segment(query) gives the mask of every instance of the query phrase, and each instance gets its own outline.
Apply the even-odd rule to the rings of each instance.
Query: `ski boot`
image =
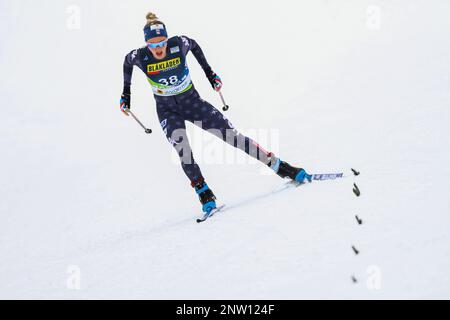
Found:
[[[202,205],[202,209],[205,214],[210,214],[213,210],[217,208],[216,201],[215,203],[216,198],[212,191],[204,181],[203,179],[202,179],[195,183],[192,183],[192,185],[195,189],[195,190],[199,197],[199,199]]]
[[[276,174],[282,178],[286,178],[287,177],[298,183],[304,183],[306,179],[306,181],[311,182],[312,180],[312,175],[308,174],[303,168],[297,168],[292,166],[286,162],[282,161],[278,158],[271,152],[269,155],[269,161],[268,166],[273,170],[274,170]]]

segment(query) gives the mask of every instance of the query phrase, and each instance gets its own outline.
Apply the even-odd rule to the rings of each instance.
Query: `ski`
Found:
[[[211,217],[218,212],[220,212],[223,208],[224,210],[225,205],[222,205],[214,209],[210,212],[209,213],[205,213],[203,217],[196,220],[197,223],[201,223],[205,221]]]
[[[314,181],[320,181],[335,180],[339,178],[345,178],[345,177],[344,173],[321,173],[317,174],[311,174],[311,179],[309,182],[306,178],[305,181],[300,183],[296,181],[292,180],[286,183],[288,185],[292,185],[296,187],[309,183],[311,183]]]
[[[254,198],[240,203],[234,204],[225,208],[225,205],[222,205],[214,209],[209,213],[203,215],[203,217],[196,220],[198,224],[204,222],[215,214],[219,212],[234,208],[242,205],[249,201],[252,201],[272,195],[294,187],[296,188],[308,183],[307,181],[300,183],[292,180],[284,183],[281,187],[266,194],[255,197]],[[311,175],[311,182],[316,181],[320,181],[335,180],[341,178],[345,178],[344,173],[317,173]]]
[[[325,174],[314,174],[312,175],[312,179],[313,181],[317,181],[334,180],[340,178],[344,178],[344,173],[329,173]]]

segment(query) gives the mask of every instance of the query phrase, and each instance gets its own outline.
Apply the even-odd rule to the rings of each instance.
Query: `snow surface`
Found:
[[[450,120],[450,2],[446,0],[249,1],[111,1],[1,0],[0,5],[0,79],[3,104],[0,129],[0,298],[77,299],[135,298],[168,299],[292,299],[306,298],[345,299],[450,298],[450,208],[449,204]],[[220,163],[221,156],[209,155],[201,169],[221,202],[240,205],[199,226],[195,224],[201,208],[159,127],[152,94],[143,74],[135,68],[131,109],[155,132],[148,137],[132,120],[119,113],[118,102],[122,87],[122,63],[125,53],[143,45],[142,29],[147,11],[153,10],[165,21],[172,36],[186,34],[199,42],[212,66],[224,81],[224,95],[231,108],[227,115],[241,131],[270,130],[280,141],[275,145],[281,158],[314,172],[334,172],[354,167],[361,171],[361,176],[308,185],[271,195],[284,182],[254,162]],[[213,92],[193,56],[188,57],[194,82],[202,97],[220,108],[220,98]],[[203,143],[213,149],[224,144],[206,136],[204,141],[192,141],[199,157],[206,151],[198,146]],[[351,193],[355,181],[363,194],[358,198]],[[76,27],[76,9],[81,9],[80,29]],[[360,227],[356,222],[355,214],[365,221]],[[353,244],[361,252],[356,257],[351,248]]]

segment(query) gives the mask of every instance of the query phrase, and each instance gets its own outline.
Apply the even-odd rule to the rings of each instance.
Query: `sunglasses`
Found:
[[[148,48],[153,49],[155,49],[159,47],[163,47],[167,45],[168,40],[166,40],[156,43],[147,43]]]

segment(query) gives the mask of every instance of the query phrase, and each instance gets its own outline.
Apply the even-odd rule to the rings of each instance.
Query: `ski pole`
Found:
[[[145,133],[150,134],[152,133],[152,130],[145,127],[140,120],[136,117],[132,111],[128,109],[128,111],[127,112],[131,114],[131,115],[134,119],[145,131]]]
[[[223,111],[227,111],[229,110],[229,106],[226,103],[224,99],[223,95],[221,91],[219,91],[219,94],[221,98],[223,105]]]

